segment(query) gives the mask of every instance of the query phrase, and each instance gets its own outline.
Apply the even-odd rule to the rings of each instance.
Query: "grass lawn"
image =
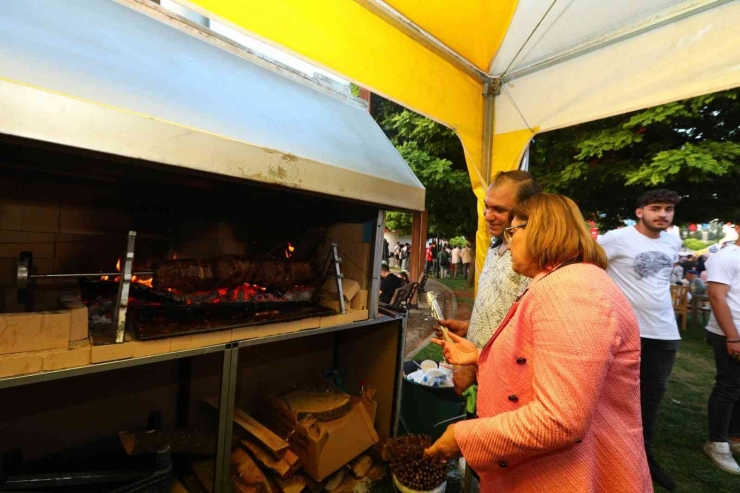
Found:
[[[713,385],[715,371],[712,351],[703,339],[703,327],[696,326],[681,334],[683,338],[668,390],[662,404],[655,446],[656,458],[663,467],[673,475],[679,486],[677,491],[696,493],[721,493],[740,492],[740,476],[733,476],[718,469],[701,450],[706,439],[707,419],[706,408],[708,397]],[[438,361],[442,359],[441,350],[438,346],[431,344],[419,352],[414,359],[418,360],[427,359]],[[462,281],[443,281],[449,287],[455,289],[454,284]],[[656,485],[656,491],[666,491]],[[740,455],[735,458],[740,461]]]
[[[708,397],[713,385],[715,369],[711,348],[703,341],[703,327],[696,326],[681,334],[683,338],[667,393],[662,403],[655,446],[656,458],[663,467],[672,474],[679,485],[678,491],[685,492],[709,493],[740,492],[740,476],[733,476],[718,469],[702,451],[702,447],[707,438],[707,418],[706,409]]]

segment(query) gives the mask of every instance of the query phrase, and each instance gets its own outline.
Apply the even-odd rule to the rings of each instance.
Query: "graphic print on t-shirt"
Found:
[[[634,270],[638,281],[657,274],[662,270],[667,268],[669,269],[674,265],[670,257],[661,251],[649,251],[638,254],[635,259]]]

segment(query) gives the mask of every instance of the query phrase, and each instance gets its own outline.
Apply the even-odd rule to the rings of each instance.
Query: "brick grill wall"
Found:
[[[224,213],[222,217],[198,217],[153,207],[134,206],[113,184],[86,185],[68,181],[62,184],[36,178],[0,177],[0,293],[5,292],[5,299],[13,299],[17,258],[21,251],[32,251],[34,260],[34,270],[36,274],[114,271],[116,261],[125,252],[127,232],[132,229],[137,231],[135,268],[143,270],[151,266],[152,261],[172,258],[173,252],[177,252],[178,258],[207,257],[227,254],[248,255],[256,232],[251,232],[238,221],[239,212]],[[363,237],[363,225],[354,223],[335,225],[329,228],[329,237],[339,242],[341,255],[345,257],[344,272],[347,277],[357,280],[365,290],[369,285],[372,247]],[[38,280],[38,288],[70,281]],[[198,191],[188,190],[195,200],[199,200]],[[5,304],[5,311],[14,311]]]

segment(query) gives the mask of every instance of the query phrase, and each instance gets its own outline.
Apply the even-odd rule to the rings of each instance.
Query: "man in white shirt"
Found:
[[[676,488],[676,483],[657,463],[651,454],[651,445],[655,434],[660,403],[667,389],[667,383],[673,368],[680,340],[679,334],[670,294],[670,277],[674,264],[678,261],[681,242],[679,238],[666,232],[672,223],[676,205],[682,200],[676,192],[660,189],[646,192],[638,198],[636,213],[639,222],[633,227],[627,227],[611,231],[600,238],[599,242],[606,252],[609,262],[607,272],[624,293],[631,303],[640,327],[642,352],[640,370],[641,403],[644,438],[652,479],[670,491]]]
[[[464,248],[463,248],[461,252],[462,270],[462,275],[464,279],[467,279],[470,265],[472,262],[472,250],[469,244],[466,244]]]
[[[740,474],[740,467],[732,456],[732,452],[740,453],[740,334],[738,330],[740,326],[740,248],[736,245],[728,245],[710,258],[706,263],[706,268],[712,314],[706,328],[707,342],[713,347],[717,372],[715,384],[708,402],[709,439],[703,448],[719,468],[734,474]],[[740,226],[737,222],[733,227],[740,235]]]
[[[460,272],[461,260],[461,250],[459,246],[455,246],[451,252],[451,260],[453,273],[453,277],[455,280]]]

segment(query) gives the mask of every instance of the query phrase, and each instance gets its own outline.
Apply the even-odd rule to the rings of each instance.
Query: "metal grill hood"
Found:
[[[264,62],[215,37],[172,18],[158,9],[131,1],[124,5],[107,0],[59,0],[39,6],[34,2],[10,2],[3,6],[0,24],[0,133],[156,162],[169,165],[363,201],[390,208],[423,210],[425,189],[362,105],[288,71]]]

